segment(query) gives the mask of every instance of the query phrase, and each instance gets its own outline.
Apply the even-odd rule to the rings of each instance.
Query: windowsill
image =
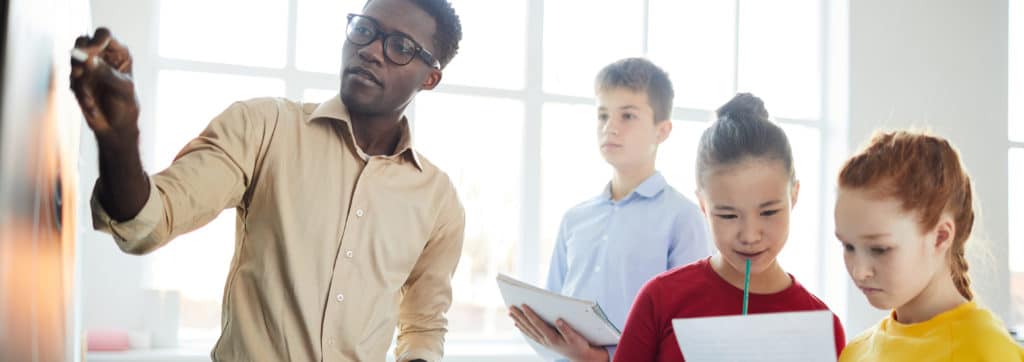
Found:
[[[535,361],[541,361],[528,345],[520,341],[502,341],[468,342],[453,342],[447,343],[444,360],[448,362],[492,361],[490,362]],[[87,352],[86,357],[86,362],[197,362],[210,360],[210,351],[206,348],[185,346],[187,347],[143,350],[132,350],[120,352]],[[389,354],[388,361],[394,361],[393,356]]]

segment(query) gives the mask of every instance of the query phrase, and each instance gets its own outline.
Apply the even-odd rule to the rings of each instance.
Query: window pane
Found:
[[[1011,141],[1024,142],[1024,107],[1019,100],[1024,96],[1024,48],[1024,14],[1024,0],[1010,0],[1009,5],[1009,60],[1008,64],[1009,78],[1009,132]]]
[[[781,0],[777,1],[744,1],[740,3],[739,90],[743,92],[751,92],[765,100],[772,115],[779,117],[805,119],[820,119],[822,69],[821,64],[821,19],[820,0]]]
[[[557,1],[544,1],[543,87],[546,92],[582,96],[593,96],[593,79],[598,71],[607,64],[621,58],[642,55],[643,26],[642,1],[592,0],[559,0]],[[579,10],[586,9],[586,13]]]
[[[346,15],[350,13],[360,13],[365,0],[298,0],[296,36],[296,67],[301,70],[333,74],[340,74],[342,46],[345,40],[344,32],[347,25]]]
[[[675,106],[706,109],[714,109],[732,96],[734,78],[736,3],[731,1],[662,0],[650,0],[649,56],[654,62],[668,71],[672,80],[675,93]]]
[[[208,224],[190,233],[182,235],[153,253],[149,266],[151,288],[159,290],[175,290],[181,292],[181,303],[179,321],[179,340],[212,345],[221,331],[221,315],[222,297],[235,245],[236,212],[232,209],[223,211],[218,217]]]
[[[597,140],[597,131],[596,108],[592,105],[580,105],[546,104],[543,109],[541,144],[541,187],[540,256],[539,274],[545,281],[551,255],[562,217],[569,208],[601,194],[611,177],[611,169],[600,155]]]
[[[286,47],[288,2],[284,0],[161,0],[160,5],[159,55],[165,57],[208,62],[267,67],[284,67],[286,60]]]
[[[259,97],[284,96],[284,83],[281,79],[195,72],[163,70],[158,74],[157,95],[156,132],[154,161],[159,169],[165,168],[186,143],[197,136],[208,125],[211,120],[234,102]],[[214,92],[195,92],[196,89],[217,90]]]
[[[659,148],[658,152],[657,167],[669,183],[678,191],[692,201],[697,202],[695,194],[696,187],[695,168],[697,148],[702,133],[711,124],[707,122],[681,121],[673,120],[673,129],[669,137]]]
[[[451,2],[462,22],[463,36],[458,54],[444,72],[443,84],[460,84],[493,88],[520,89],[524,87],[526,51],[526,0],[487,1],[473,0],[460,0]]]
[[[1012,148],[1009,152],[1009,188],[1008,193],[1009,239],[1008,248],[1010,277],[1011,281],[1011,296],[1012,302],[1011,311],[1012,317],[1011,323],[1016,325],[1019,332],[1024,332],[1024,230],[1019,221],[1024,219],[1024,192],[1020,185],[1024,185],[1024,148]]]
[[[339,96],[339,90],[315,89],[307,89],[303,91],[302,102],[320,103],[325,101],[333,97]]]
[[[497,272],[515,274],[517,249],[520,244],[520,216],[522,153],[522,133],[524,114],[522,101],[424,92],[417,96],[415,108],[415,144],[424,155],[450,176],[466,210],[466,229],[462,258],[453,280],[453,305],[449,315],[449,339],[492,338],[496,336],[512,337],[514,329],[494,281]]]
[[[791,216],[789,238],[779,258],[784,269],[795,276],[809,291],[822,296],[824,291],[819,283],[822,277],[820,271],[822,241],[820,225],[823,221],[822,217],[823,213],[821,201],[821,150],[819,129],[794,125],[781,125],[788,137],[794,158],[794,165],[800,185],[798,199]]]
[[[181,336],[182,340],[197,339],[212,343],[220,331],[220,308],[224,284],[234,249],[235,211],[227,210],[209,224],[191,233],[180,236],[171,243],[153,253],[150,269],[149,287],[164,290],[177,290],[182,292]],[[277,79],[179,71],[160,71],[157,82],[156,131],[157,138],[151,141],[155,143],[155,166],[151,170],[166,168],[185,144],[204,130],[212,118],[219,114],[233,102],[261,96],[284,96],[284,82]],[[215,89],[215,92],[195,92],[195,89]],[[189,268],[182,268],[182,260],[188,260]]]

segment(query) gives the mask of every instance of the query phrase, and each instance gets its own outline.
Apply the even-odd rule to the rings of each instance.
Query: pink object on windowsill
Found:
[[[86,332],[87,344],[87,350],[91,352],[96,351],[125,351],[130,349],[130,340],[129,335],[126,331],[114,330],[91,330]]]

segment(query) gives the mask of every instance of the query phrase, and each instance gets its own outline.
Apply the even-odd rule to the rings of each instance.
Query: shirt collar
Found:
[[[635,189],[634,192],[646,198],[652,198],[659,194],[668,184],[660,172],[656,171]]]
[[[349,113],[346,107],[342,102],[340,96],[337,95],[332,97],[328,100],[318,105],[312,113],[306,120],[307,123],[317,119],[329,119],[341,122],[350,136],[354,136],[351,131],[352,127]],[[401,134],[395,154],[390,157],[401,156],[410,158],[418,170],[422,171],[423,168],[417,153],[413,148],[411,130],[409,126],[407,117],[403,115],[400,121],[401,125]],[[364,160],[368,160],[369,156],[360,148],[357,142],[353,142],[355,148],[357,152]]]
[[[635,194],[645,198],[651,198],[657,196],[668,184],[660,172],[656,171],[655,172],[634,189],[632,193],[621,200],[620,202],[630,199]],[[604,189],[602,194],[602,198],[611,201],[611,182],[609,182]]]

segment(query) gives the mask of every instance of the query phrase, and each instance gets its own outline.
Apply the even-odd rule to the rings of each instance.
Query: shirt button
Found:
[[[333,338],[329,338],[331,339],[328,339],[328,344],[330,345],[334,345],[335,342]]]
[[[602,238],[602,240],[606,241],[608,240],[608,236],[607,235],[603,235]]]
[[[336,300],[339,302],[343,302],[345,298],[343,294],[339,294],[336,296]]]
[[[362,217],[364,214],[364,210],[362,209],[357,209],[356,212],[356,216],[358,217]]]
[[[601,268],[600,266],[596,266],[594,269],[595,272],[600,272]]]
[[[354,252],[350,250],[348,250],[345,252],[345,256],[348,258],[353,258],[354,254]]]

